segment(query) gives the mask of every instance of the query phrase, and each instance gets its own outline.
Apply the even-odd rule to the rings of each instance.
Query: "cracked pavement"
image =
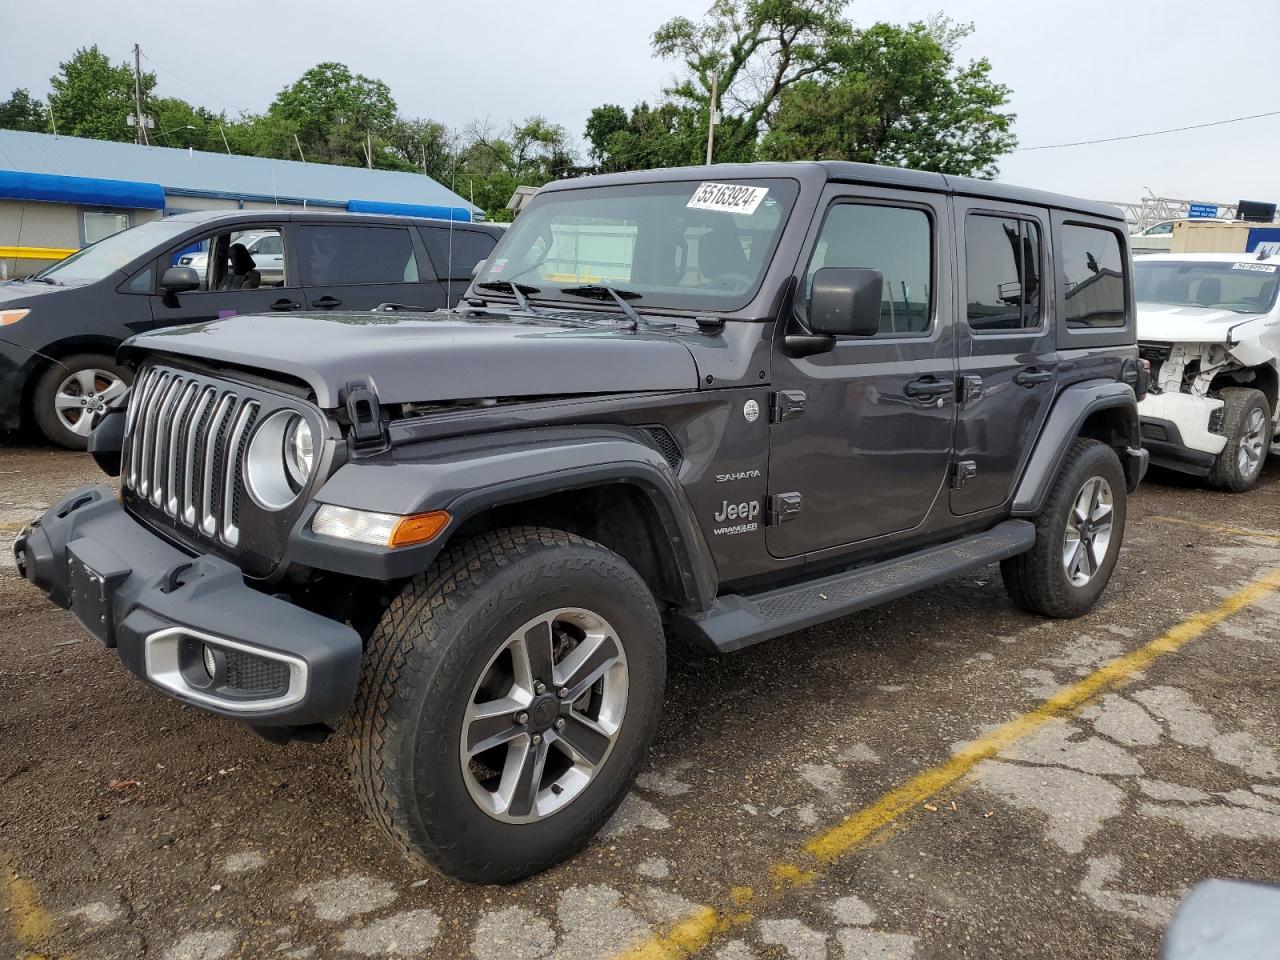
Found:
[[[0,575],[0,613],[8,626],[0,659],[0,861],[30,894],[30,904],[11,889],[0,955],[209,960],[237,957],[394,957],[589,960],[623,954],[728,893],[743,913],[698,955],[721,960],[831,960],[875,958],[1142,958],[1158,956],[1161,929],[1186,889],[1214,875],[1280,883],[1280,722],[1277,708],[1280,595],[1269,594],[1070,715],[1055,717],[809,879],[750,902],[811,838],[1048,697],[1280,566],[1280,464],[1273,464],[1255,492],[1234,497],[1155,473],[1132,501],[1124,553],[1103,604],[1080,621],[1048,622],[1019,613],[1008,603],[995,568],[896,603],[723,658],[674,649],[666,705],[648,766],[619,814],[585,852],[542,876],[505,888],[457,885],[403,859],[365,819],[347,783],[341,744],[272,746],[236,724],[181,707],[131,679],[114,658],[7,568]],[[0,528],[27,519],[61,491],[95,476],[88,459],[46,449],[0,450]]]

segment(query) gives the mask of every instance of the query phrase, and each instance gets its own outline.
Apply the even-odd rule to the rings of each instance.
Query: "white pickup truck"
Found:
[[[1280,454],[1280,444],[1273,444],[1280,391],[1277,358],[1280,353],[1280,308],[1276,301],[1280,282],[1280,259],[1261,254],[1188,253],[1136,256],[1134,269],[1140,355],[1151,364],[1151,390],[1139,406],[1143,441],[1153,464],[1206,478],[1211,485],[1238,493],[1256,484],[1269,451]]]

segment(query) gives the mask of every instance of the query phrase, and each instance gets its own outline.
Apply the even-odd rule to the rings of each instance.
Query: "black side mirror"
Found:
[[[873,336],[879,331],[883,291],[883,280],[881,271],[861,268],[827,267],[818,270],[813,277],[808,306],[808,325],[814,332],[830,336]]]
[[[196,270],[190,267],[180,266],[168,267],[162,276],[160,286],[162,292],[169,295],[197,290],[200,286],[200,277]]]
[[[487,258],[478,261],[474,266],[471,272],[471,276],[473,280],[480,275],[480,274],[484,269],[487,263]]]

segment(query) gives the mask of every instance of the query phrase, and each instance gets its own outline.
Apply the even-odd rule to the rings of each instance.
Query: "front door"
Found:
[[[158,327],[205,322],[237,315],[291,311],[303,308],[303,296],[294,265],[282,251],[278,265],[267,265],[265,272],[248,252],[244,240],[274,238],[284,250],[282,227],[254,225],[250,226],[223,226],[216,232],[197,241],[203,248],[192,264],[200,276],[200,289],[176,295],[166,295],[158,290],[151,296],[153,324]],[[159,259],[156,269],[157,279],[183,250],[173,249]],[[193,246],[188,241],[183,248]]]
[[[768,526],[767,541],[771,555],[783,558],[909,531],[922,524],[946,483],[954,425],[955,364],[952,315],[951,244],[944,242],[949,216],[945,196],[833,185],[828,188],[826,212],[808,240],[795,308],[798,319],[803,322],[812,275],[823,266],[879,269],[884,279],[879,333],[872,337],[838,337],[832,350],[802,359],[789,355],[782,328],[775,339],[774,384],[780,399],[771,429],[769,487],[773,497],[791,497],[789,518]]]
[[[1051,283],[1045,261],[1048,212],[987,201],[956,199],[955,215],[961,297],[965,314],[958,327],[960,401],[955,439],[956,480],[950,495],[951,510],[958,517],[1001,505],[1010,497],[1055,394],[1057,360],[1054,333],[1047,305],[1054,301],[1045,288]]]
[[[420,241],[408,225],[350,224],[328,221],[300,222],[295,228],[301,260],[308,308],[314,310],[368,311],[386,302],[431,309],[444,305],[435,282],[421,284],[420,277],[430,269],[420,271],[419,260],[429,263],[419,249]]]

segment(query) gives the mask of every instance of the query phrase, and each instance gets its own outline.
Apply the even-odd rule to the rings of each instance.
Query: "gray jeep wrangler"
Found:
[[[1109,206],[974,180],[842,162],[681,168],[580,179],[544,187],[481,267],[455,311],[278,314],[236,317],[134,337],[119,356],[137,375],[129,396],[99,420],[90,449],[121,490],[98,484],[71,492],[16,539],[18,570],[119,655],[126,668],[167,695],[282,739],[339,733],[348,740],[351,772],[368,811],[405,850],[455,878],[508,882],[550,866],[584,845],[620,804],[644,758],[663,699],[666,643],[680,640],[725,653],[908,594],[999,561],[1012,601],[1046,617],[1076,617],[1097,602],[1118,559],[1127,501],[1146,469],[1136,405],[1147,384],[1137,351],[1125,221]]]

